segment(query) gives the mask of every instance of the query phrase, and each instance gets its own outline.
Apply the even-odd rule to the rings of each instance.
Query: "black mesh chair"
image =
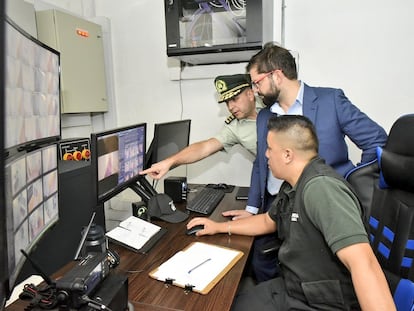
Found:
[[[385,147],[377,149],[377,161],[358,167],[349,173],[346,178],[353,186],[359,197],[366,214],[369,226],[369,235],[372,246],[381,266],[382,266],[392,292],[398,311],[414,311],[414,181],[414,114],[409,114],[401,117],[393,124]]]

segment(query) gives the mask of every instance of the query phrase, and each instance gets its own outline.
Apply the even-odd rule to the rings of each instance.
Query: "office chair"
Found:
[[[369,216],[371,212],[372,201],[374,196],[374,189],[379,183],[380,174],[380,170],[377,158],[367,163],[361,164],[350,171],[345,175],[345,179],[352,185],[357,195],[362,206],[364,214],[364,218],[367,224],[369,221]]]
[[[414,114],[403,116],[396,120],[391,129],[385,148],[377,147],[377,161],[358,167],[349,173],[346,177],[360,197],[361,203],[368,217],[369,227],[369,237],[375,254],[384,271],[392,293],[398,311],[414,311],[414,181]]]

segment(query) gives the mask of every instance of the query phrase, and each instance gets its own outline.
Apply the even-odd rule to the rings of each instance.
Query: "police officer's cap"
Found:
[[[250,75],[244,74],[235,74],[233,75],[225,75],[216,77],[214,83],[219,96],[218,101],[220,103],[224,102],[229,100],[240,93],[240,92],[246,88],[251,87]]]

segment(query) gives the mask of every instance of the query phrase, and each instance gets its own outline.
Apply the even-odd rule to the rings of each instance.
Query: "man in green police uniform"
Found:
[[[231,115],[225,120],[225,124],[221,131],[215,136],[206,140],[194,143],[164,160],[154,164],[149,168],[141,172],[141,174],[147,174],[156,179],[160,179],[168,172],[170,168],[185,164],[193,163],[205,158],[219,151],[223,150],[227,151],[233,146],[237,144],[241,145],[253,155],[256,156],[256,142],[257,138],[256,131],[256,119],[258,111],[263,107],[263,103],[255,95],[251,87],[251,82],[249,76],[244,74],[217,76],[214,82],[219,96],[218,103],[225,102]]]

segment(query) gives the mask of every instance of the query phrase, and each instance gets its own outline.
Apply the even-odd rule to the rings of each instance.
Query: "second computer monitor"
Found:
[[[91,134],[91,160],[96,188],[98,203],[110,199],[117,194],[133,184],[140,178],[139,172],[143,169],[145,161],[146,129],[146,123],[133,125]]]
[[[188,146],[190,133],[191,121],[190,119],[176,121],[163,123],[158,123],[154,125],[154,136],[149,148],[148,148],[145,167],[148,168],[153,164],[158,162],[178,152]]]

